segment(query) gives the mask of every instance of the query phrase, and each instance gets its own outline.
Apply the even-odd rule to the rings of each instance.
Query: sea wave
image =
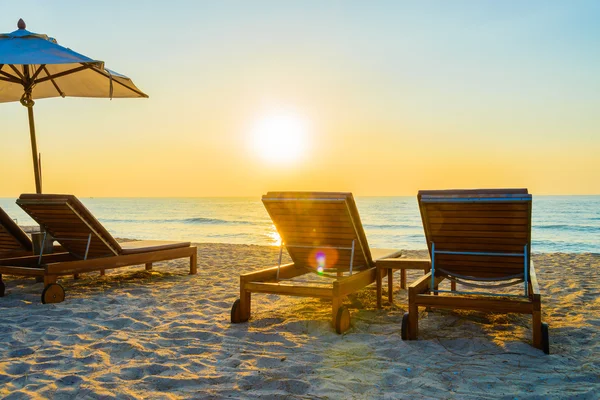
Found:
[[[535,240],[535,238],[532,242],[532,251],[536,252],[541,249],[545,252],[583,252],[598,253],[600,249],[595,243],[588,243],[577,241],[551,240],[547,240],[541,239]]]
[[[101,222],[106,223],[131,223],[168,224],[177,223],[194,224],[203,224],[236,225],[244,225],[257,224],[258,222],[238,220],[228,220],[215,218],[193,217],[195,218],[171,219],[102,219]]]
[[[365,224],[364,227],[366,229],[410,229],[419,228],[422,226],[420,225],[415,225],[417,224],[412,225],[408,224]]]
[[[600,226],[581,225],[563,224],[550,224],[546,225],[538,224],[534,224],[532,229],[538,229],[551,230],[549,229],[558,230],[566,230],[586,232],[600,232]]]

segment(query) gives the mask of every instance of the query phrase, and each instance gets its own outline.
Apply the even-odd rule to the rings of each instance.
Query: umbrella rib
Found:
[[[117,80],[113,79],[113,83],[114,82],[121,85],[135,93],[143,97],[148,97],[146,94],[127,85]],[[105,73],[105,72],[95,68],[96,67],[91,67],[90,69],[108,78],[109,78],[111,77],[106,75],[109,73]]]
[[[8,64],[11,69],[16,73],[19,78],[23,81],[25,80],[24,75],[12,64]]]
[[[75,68],[52,75],[48,75],[47,77],[41,78],[37,81],[37,83],[41,83],[50,80],[58,78],[90,68],[92,68],[88,65],[83,64],[83,66]]]
[[[41,64],[40,66],[31,78],[31,81],[35,81],[36,78],[40,73],[44,68],[45,70],[45,64]]]
[[[54,79],[50,78],[50,80],[54,87],[61,97],[65,98],[65,95],[58,86]],[[50,74],[44,64],[43,69],[44,71],[49,78],[50,76]]]
[[[5,81],[11,83],[18,84],[22,84],[22,82],[17,80],[7,78],[0,76],[0,81]]]
[[[4,80],[14,83],[22,84],[22,81],[18,78],[4,71],[1,71],[0,69],[0,75],[2,75],[6,77],[6,78],[1,79]]]

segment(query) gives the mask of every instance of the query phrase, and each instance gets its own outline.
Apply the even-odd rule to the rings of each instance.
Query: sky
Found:
[[[258,196],[270,190],[351,191],[360,196],[414,195],[420,189],[500,187],[525,187],[535,194],[600,194],[600,23],[600,1],[193,1],[61,2],[1,0],[0,32],[15,31],[17,19],[24,18],[28,30],[55,37],[59,44],[106,63],[107,67],[131,77],[149,99],[42,99],[34,105],[39,150],[42,154],[43,184],[45,193],[71,193],[83,197],[159,197]],[[0,108],[0,198],[35,191],[26,109],[18,103],[1,103]]]

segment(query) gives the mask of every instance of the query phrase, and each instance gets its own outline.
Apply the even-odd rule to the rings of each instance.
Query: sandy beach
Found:
[[[400,337],[400,322],[406,307],[406,292],[397,286],[395,304],[376,309],[374,284],[346,300],[352,315],[352,327],[345,335],[337,335],[330,324],[330,304],[326,301],[270,295],[254,295],[251,322],[232,326],[229,321],[230,308],[239,291],[239,274],[276,264],[277,248],[246,245],[198,244],[198,275],[190,276],[184,260],[158,264],[151,273],[138,266],[116,270],[101,278],[98,274],[83,275],[80,280],[64,279],[68,299],[61,304],[41,305],[38,298],[43,285],[30,280],[5,276],[8,295],[0,300],[0,395],[10,398],[239,398],[458,398],[563,398],[594,399],[600,397],[600,283],[596,277],[600,266],[600,254],[535,254],[534,259],[543,296],[543,319],[550,324],[551,356],[531,346],[530,318],[526,316],[481,314],[473,312],[421,312],[419,341],[403,342]],[[406,256],[426,256],[425,252],[407,251]],[[409,281],[420,274],[410,271]]]

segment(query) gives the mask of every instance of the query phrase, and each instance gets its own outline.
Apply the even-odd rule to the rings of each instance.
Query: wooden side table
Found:
[[[393,301],[393,271],[399,269],[401,272],[401,288],[406,289],[406,270],[422,270],[425,274],[431,270],[431,261],[426,259],[392,258],[384,258],[375,261],[376,271],[376,285],[377,307],[379,310],[382,306],[382,283],[383,279],[387,274],[388,280],[388,299],[391,304]]]

